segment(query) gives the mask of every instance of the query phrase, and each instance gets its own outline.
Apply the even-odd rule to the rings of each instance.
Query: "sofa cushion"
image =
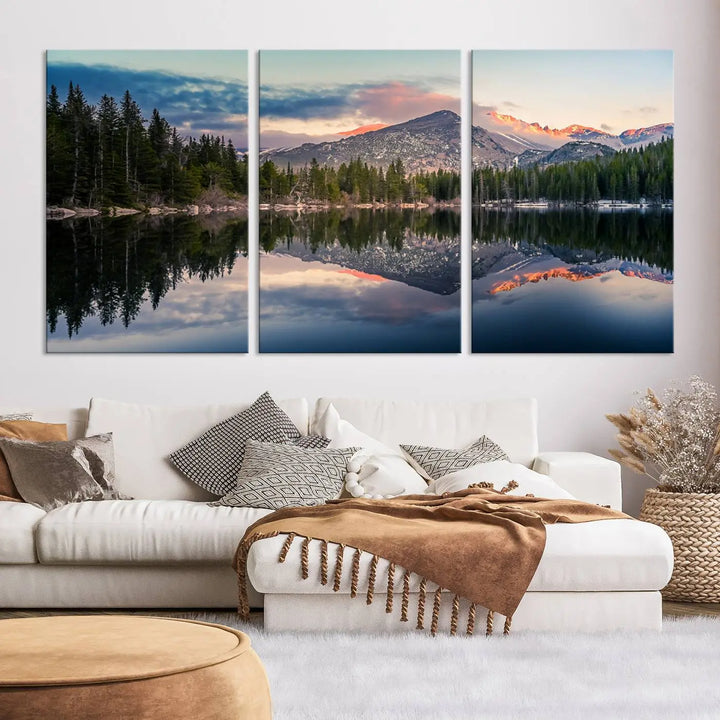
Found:
[[[87,435],[112,432],[115,449],[116,488],[125,495],[140,499],[208,500],[216,498],[186,478],[166,459],[169,454],[197,437],[216,424],[247,408],[249,404],[185,406],[176,407],[145,405],[93,398],[90,404]],[[301,434],[308,434],[308,408],[306,399],[278,401],[279,406],[289,415]]]
[[[658,591],[667,584],[673,568],[673,551],[670,539],[660,527],[635,520],[614,519],[582,523],[548,525],[545,550],[528,591]],[[312,541],[309,545],[309,579],[302,580],[300,557],[302,543],[296,540],[291,547],[283,564],[276,562],[287,535],[281,535],[253,543],[248,554],[248,578],[260,593],[333,593],[332,582],[325,586],[320,583],[320,541]],[[344,552],[344,572],[340,592],[349,593],[352,562],[354,549],[347,547]],[[360,562],[358,587],[361,593],[366,588],[371,555],[363,552]],[[380,590],[386,577],[388,564],[382,559],[378,564],[376,589]],[[402,591],[403,572],[395,571],[396,590]],[[331,545],[330,573],[334,572],[336,545]],[[414,574],[411,578],[411,592],[417,591],[419,580]]]
[[[507,454],[511,461],[530,466],[538,452],[537,427],[537,402],[533,399],[509,399],[470,403],[456,400],[418,401],[403,401],[357,398],[321,398],[317,401],[314,418],[318,423],[331,402],[342,418],[364,433],[387,445],[396,446],[403,442],[449,448],[462,448],[484,434],[493,439]]]
[[[135,500],[87,502],[68,505],[52,511],[44,517],[36,532],[37,553],[40,562],[46,564],[115,564],[134,563],[165,564],[177,562],[230,564],[238,544],[248,526],[271,511],[251,508],[210,507],[202,502],[163,500]]]
[[[36,525],[46,512],[30,503],[0,502],[0,564],[26,564],[37,563],[34,534]]]

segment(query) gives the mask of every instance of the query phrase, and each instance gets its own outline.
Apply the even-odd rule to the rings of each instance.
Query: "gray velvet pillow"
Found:
[[[0,449],[6,460],[14,483],[21,497],[27,502],[49,510],[69,503],[88,500],[129,499],[117,491],[114,485],[114,454],[112,435],[110,433],[69,441],[47,442],[33,442],[0,437]]]
[[[104,491],[91,475],[89,463],[84,450],[78,446],[68,447],[53,447],[53,445],[65,445],[65,443],[40,443],[11,439],[0,439],[0,450],[4,454],[14,483],[23,500],[40,507],[47,511],[72,502],[103,499]]]

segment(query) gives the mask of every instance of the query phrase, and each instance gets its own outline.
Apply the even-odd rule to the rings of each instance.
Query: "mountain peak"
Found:
[[[263,152],[262,157],[284,165],[289,162],[292,166],[297,167],[307,164],[314,158],[322,165],[326,164],[336,167],[360,157],[370,165],[387,168],[392,161],[400,159],[407,171],[460,170],[460,117],[456,112],[443,109],[396,124],[376,128],[366,126],[342,134],[342,138],[331,142],[307,143],[298,147],[268,150]]]

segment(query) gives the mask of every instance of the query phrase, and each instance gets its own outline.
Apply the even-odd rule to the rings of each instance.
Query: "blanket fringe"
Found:
[[[235,558],[239,593],[238,612],[241,619],[247,621],[250,615],[246,573],[247,555],[253,542],[281,535],[278,531],[267,533],[260,533],[252,535],[239,545]],[[423,630],[427,590],[427,578],[422,577],[419,585],[416,629]],[[400,622],[408,622],[411,571],[404,569],[401,613]],[[333,582],[333,592],[339,592],[342,579],[345,544],[338,544],[337,549]],[[430,632],[433,637],[437,635],[442,598],[442,588],[438,585],[434,594]],[[353,557],[350,596],[354,599],[358,593],[360,563],[363,551],[356,547]],[[394,602],[395,563],[390,562],[388,566],[387,579],[386,613],[392,613]],[[366,601],[369,606],[373,602],[379,556],[374,554],[370,563]],[[328,585],[328,541],[321,540],[320,580],[322,585]],[[301,571],[303,580],[309,578],[309,545],[313,538],[303,537],[301,552]],[[460,595],[454,594],[450,625],[450,635],[457,635],[460,607]],[[466,635],[474,635],[477,608],[476,603],[471,602],[468,610]],[[278,557],[278,562],[283,563],[297,535],[291,532],[287,535]],[[488,609],[486,621],[486,636],[493,635],[495,612]],[[509,635],[512,624],[512,616],[506,616],[503,628],[503,635]],[[502,492],[507,492],[514,481],[510,481]]]
[[[408,610],[410,587],[410,571],[406,569],[403,576],[403,590],[401,610],[401,622],[408,622]]]
[[[353,559],[352,571],[351,580],[351,590],[350,594],[351,598],[355,598],[357,595],[359,572],[361,553],[361,549],[356,549]]]
[[[472,636],[474,633],[476,614],[476,604],[471,602],[469,607],[466,634]]]
[[[379,559],[377,555],[373,555],[370,567],[369,574],[367,594],[366,603],[368,605],[372,604],[374,595],[374,591],[376,579],[377,564]]]
[[[435,592],[434,599],[431,626],[430,632],[433,637],[436,636],[438,627],[440,607],[441,607],[442,588],[438,587]]]
[[[296,536],[297,535],[292,532],[288,534],[286,539],[283,545],[278,558],[278,563],[284,563],[286,559],[289,550]]]
[[[246,570],[248,553],[251,546],[255,541],[278,536],[280,533],[277,531],[266,533],[258,533],[251,536],[239,545],[234,559],[235,567],[238,577],[238,613],[241,619],[245,621],[249,620],[250,614],[249,599],[248,599]]]
[[[305,537],[302,544],[301,551],[301,572],[303,580],[309,578],[309,568],[308,563],[309,549],[309,545],[311,538]]]
[[[320,578],[322,586],[326,586],[328,582],[328,544],[326,540],[321,540],[321,574]]]
[[[450,632],[451,636],[455,636],[457,634],[458,616],[459,618],[460,601],[459,596],[456,594],[453,599],[452,612],[451,619]]]
[[[511,491],[517,488],[518,487],[518,483],[514,480],[510,480],[500,491],[501,494],[506,494]]]
[[[394,586],[395,564],[391,562],[388,567],[387,578],[387,586],[386,607],[385,609],[387,614],[392,613],[394,597]]]
[[[337,549],[335,569],[334,577],[333,592],[339,592],[342,578],[343,560],[345,544],[339,544]]]
[[[424,630],[424,616],[426,596],[427,579],[423,577],[419,586],[418,601],[418,608],[416,629],[420,630]]]

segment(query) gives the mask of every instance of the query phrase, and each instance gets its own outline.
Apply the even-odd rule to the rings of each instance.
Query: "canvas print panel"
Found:
[[[46,168],[47,352],[247,352],[247,53],[243,51],[47,51],[47,163]]]
[[[576,353],[673,352],[673,60],[671,51],[474,51],[472,68],[473,106],[472,151],[473,164],[472,347],[476,353],[553,352]]]
[[[460,348],[460,142],[459,53],[455,51],[264,51],[260,52],[260,352],[375,352],[458,352]]]

